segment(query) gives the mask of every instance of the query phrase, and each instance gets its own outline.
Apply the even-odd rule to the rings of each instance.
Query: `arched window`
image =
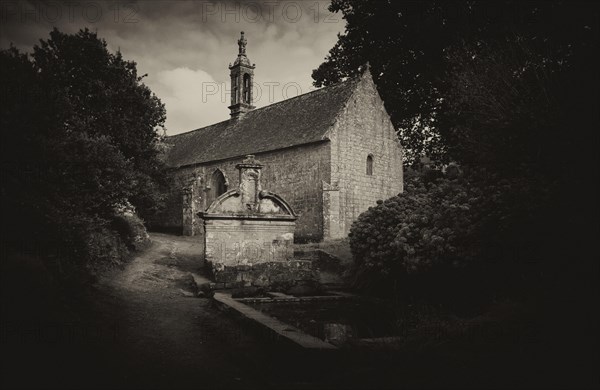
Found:
[[[222,170],[217,169],[213,173],[210,179],[210,189],[207,194],[207,198],[206,207],[208,208],[214,201],[214,200],[227,191],[227,186],[225,177],[221,171]]]
[[[370,153],[367,157],[366,168],[366,174],[370,176],[371,175],[373,175],[373,157]]]
[[[233,85],[232,86],[232,104],[237,104],[238,102],[238,79],[237,77],[233,77],[232,80]]]
[[[243,77],[243,97],[244,103],[250,103],[250,92],[251,88],[250,83],[250,75],[246,73]]]

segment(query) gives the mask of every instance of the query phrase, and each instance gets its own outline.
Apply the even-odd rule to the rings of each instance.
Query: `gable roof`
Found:
[[[231,119],[192,131],[168,137],[167,142],[172,145],[167,156],[167,166],[178,167],[269,151],[326,140],[326,133],[335,122],[337,116],[354,91],[362,77],[358,76],[346,81],[326,87],[257,109],[251,110],[238,119]]]

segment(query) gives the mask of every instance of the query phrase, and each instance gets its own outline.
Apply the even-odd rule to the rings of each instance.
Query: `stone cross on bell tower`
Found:
[[[230,109],[230,114],[232,118],[238,118],[247,112],[255,108],[253,105],[253,80],[255,64],[251,64],[246,54],[246,49],[247,41],[242,30],[240,39],[238,41],[239,50],[238,55],[233,65],[229,65],[231,81],[231,104],[228,108]]]

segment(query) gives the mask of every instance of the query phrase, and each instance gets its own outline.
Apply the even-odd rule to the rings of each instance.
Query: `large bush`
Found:
[[[87,29],[69,35],[54,29],[47,38],[34,47],[32,55],[21,53],[14,47],[0,51],[0,81],[4,94],[0,123],[3,129],[1,146],[2,150],[3,178],[1,185],[2,207],[2,235],[8,251],[18,252],[30,246],[62,275],[67,268],[96,269],[120,263],[128,256],[128,251],[142,245],[145,233],[142,222],[133,213],[123,214],[123,205],[129,205],[144,218],[160,207],[165,176],[158,130],[165,124],[165,107],[142,81],[144,76],[139,76],[134,62],[125,60],[120,52],[110,53],[106,42]]]
[[[416,280],[424,281],[431,275],[438,275],[448,283],[456,274],[479,270],[471,275],[475,278],[485,278],[490,275],[482,271],[509,267],[531,260],[531,250],[538,248],[539,240],[530,233],[524,241],[523,230],[539,230],[534,221],[539,211],[536,206],[542,204],[546,191],[530,177],[505,179],[479,171],[453,179],[432,173],[407,175],[405,192],[384,201],[379,201],[360,216],[351,228],[350,243],[355,263],[354,275],[357,287],[380,292],[398,292],[403,286]]]

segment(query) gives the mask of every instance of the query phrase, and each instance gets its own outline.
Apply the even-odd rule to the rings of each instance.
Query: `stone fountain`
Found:
[[[226,192],[213,201],[205,212],[199,213],[204,230],[204,249],[205,260],[214,281],[233,287],[251,286],[276,288],[280,286],[284,288],[301,281],[314,280],[314,274],[311,268],[311,260],[295,260],[293,248],[295,222],[297,217],[292,208],[284,199],[272,192],[262,189],[261,182],[261,172],[263,165],[252,155],[248,155],[244,161],[236,166],[239,172],[239,187]]]

